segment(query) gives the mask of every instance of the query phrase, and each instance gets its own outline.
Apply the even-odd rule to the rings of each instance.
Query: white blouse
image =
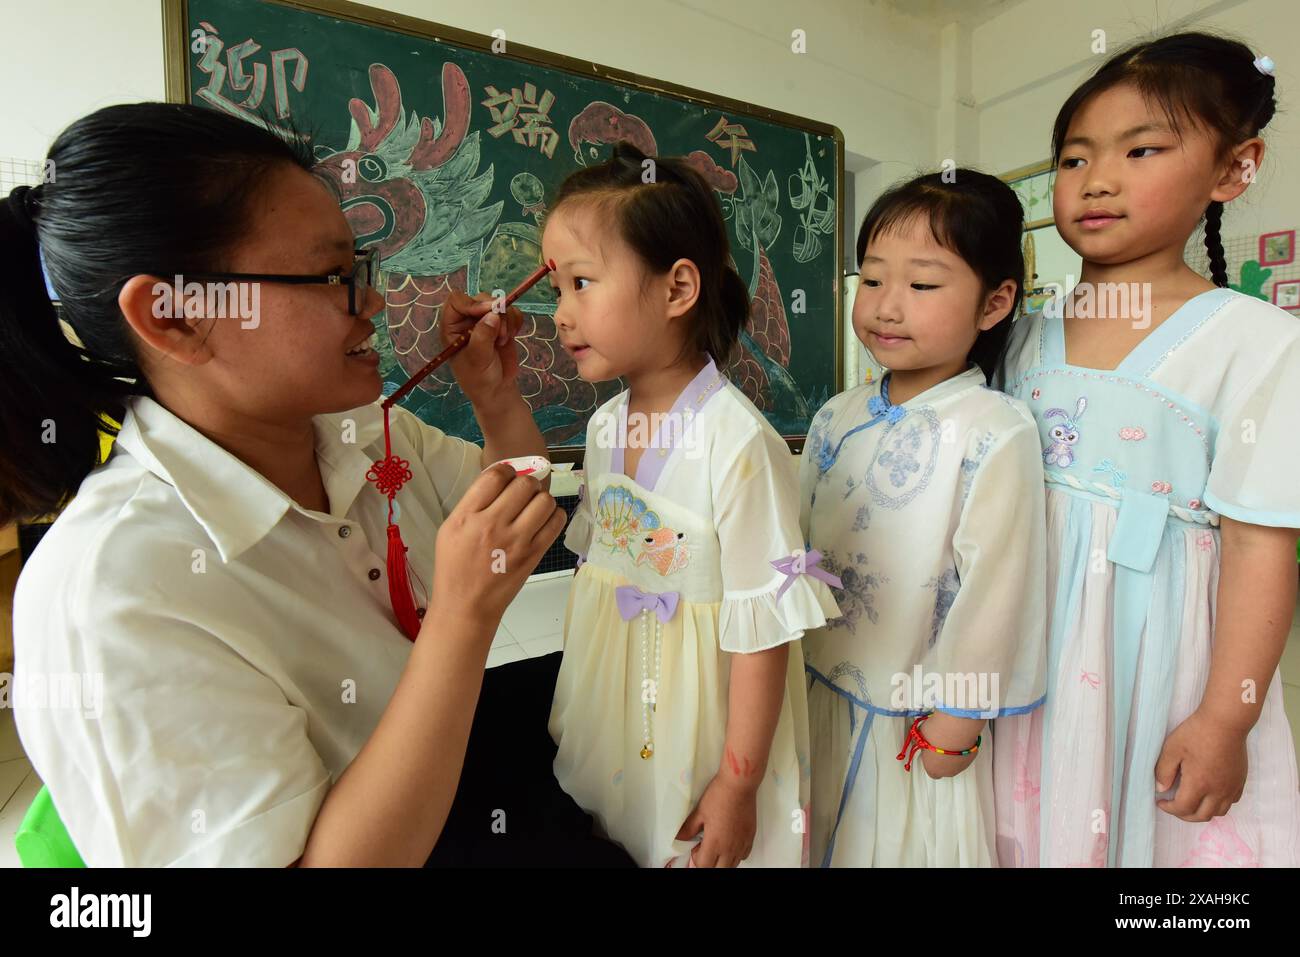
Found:
[[[385,451],[379,404],[314,418],[317,454],[331,513],[303,509],[258,473],[149,398],[134,398],[109,461],[90,474],[24,566],[15,596],[15,714],[24,749],[47,787],[75,846],[89,866],[286,866],[300,856],[324,795],[372,734],[412,649],[391,611],[385,568],[387,501],[364,477]],[[480,448],[392,410],[392,451],[410,461],[414,478],[396,496],[411,571],[431,587],[436,529],[482,469]]]

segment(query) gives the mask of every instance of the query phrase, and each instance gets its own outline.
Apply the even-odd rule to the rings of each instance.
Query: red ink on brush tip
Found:
[[[555,269],[553,261],[548,261],[542,264],[520,283],[505,299],[505,305],[509,306],[526,292],[549,272]]]

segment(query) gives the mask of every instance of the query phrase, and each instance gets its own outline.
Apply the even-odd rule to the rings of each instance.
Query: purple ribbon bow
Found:
[[[616,601],[620,615],[625,621],[630,620],[644,609],[653,611],[661,623],[666,623],[674,616],[679,600],[679,592],[647,593],[634,586],[620,586],[615,589]]]
[[[836,588],[843,588],[841,578],[818,566],[823,556],[818,549],[809,549],[804,554],[792,556],[770,562],[772,566],[787,576],[776,596],[778,602],[799,574],[807,574]]]

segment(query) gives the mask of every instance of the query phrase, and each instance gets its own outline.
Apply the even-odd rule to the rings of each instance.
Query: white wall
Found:
[[[1300,55],[1295,52],[1294,38],[1300,30],[1300,5],[1293,0],[1221,0],[1211,3],[1188,0],[1094,0],[1086,5],[1061,3],[1057,0],[1028,0],[972,31],[973,93],[979,118],[979,161],[982,169],[999,174],[1049,158],[1051,129],[1057,111],[1073,89],[1095,70],[1108,54],[1091,53],[1092,30],[1105,29],[1109,50],[1147,33],[1198,29],[1231,34],[1259,53],[1268,53],[1276,63],[1278,113],[1264,134],[1268,152],[1257,178],[1245,195],[1226,207],[1223,234],[1259,233],[1294,228],[1300,218],[1300,135],[1294,115],[1300,104]]]
[[[0,36],[4,36],[0,65],[0,89],[5,97],[0,113],[0,156],[33,160],[42,159],[55,136],[72,121],[100,107],[117,103],[164,98],[161,3],[150,0],[51,0],[21,5],[15,0],[5,0],[0,9]]]
[[[947,157],[999,173],[1048,157],[1051,121],[1067,95],[1101,60],[1089,50],[1092,29],[1105,29],[1111,46],[1153,29],[1208,27],[1233,32],[1277,61],[1281,110],[1267,134],[1271,154],[1245,200],[1230,207],[1230,231],[1257,232],[1291,227],[1300,212],[1300,176],[1278,161],[1300,154],[1300,131],[1289,114],[1300,101],[1300,73],[1290,49],[1300,26],[1300,5],[1291,0],[1098,0],[1085,5],[1051,0],[1026,0],[976,27],[927,23],[873,0],[669,0],[650,6],[642,0],[601,0],[598,6],[514,0],[375,0],[374,6],[483,33],[504,27],[509,39],[834,124],[844,132],[849,170],[861,172],[852,220],[857,223],[881,188],[919,168],[932,168]],[[0,90],[7,91],[0,128],[0,156],[39,159],[59,129],[100,105],[163,97],[161,0],[46,0],[0,12],[0,32],[15,18],[29,42],[7,43],[0,59]],[[807,54],[791,53],[791,30],[807,32]]]
[[[373,6],[485,34],[501,27],[513,41],[838,125],[858,169],[876,162],[912,162],[933,152],[937,103],[938,29],[882,7],[855,0],[820,0],[795,6],[784,0],[672,0],[650,5],[641,0],[601,0],[598,6],[518,0],[374,0]],[[109,103],[164,98],[161,0],[44,0],[21,9],[23,35],[38,39],[22,44],[7,43],[0,59],[0,90],[25,92],[6,101],[0,133],[0,155],[39,159],[57,132],[77,117]],[[807,53],[793,54],[791,34],[796,28],[806,31]],[[9,11],[0,13],[0,33],[4,31]]]

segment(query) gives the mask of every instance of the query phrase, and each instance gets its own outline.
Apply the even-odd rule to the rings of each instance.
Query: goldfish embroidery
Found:
[[[684,540],[686,535],[666,527],[655,530],[641,538],[641,550],[635,559],[637,566],[648,561],[658,573],[665,576],[686,567],[689,559],[689,550]]]

